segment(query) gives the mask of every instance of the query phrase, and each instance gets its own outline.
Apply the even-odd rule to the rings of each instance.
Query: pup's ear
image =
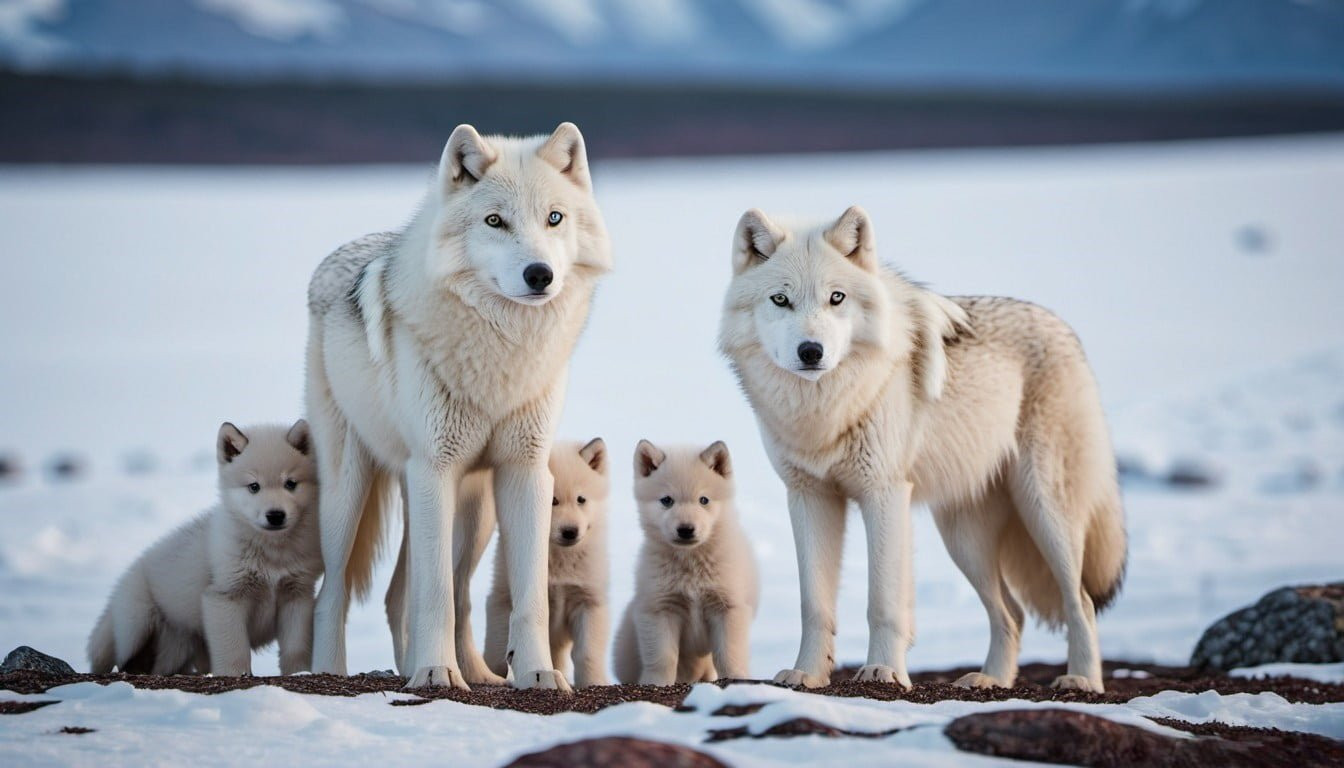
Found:
[[[480,135],[472,125],[462,124],[455,129],[448,140],[442,155],[438,172],[440,183],[447,189],[457,185],[479,181],[497,157],[497,152]]]
[[[731,476],[732,472],[730,457],[726,444],[722,441],[716,441],[701,452],[700,459],[716,473],[726,478]]]
[[[302,454],[308,455],[310,447],[310,431],[308,423],[303,419],[298,419],[286,434],[286,439],[289,444]]]
[[[248,443],[248,439],[236,426],[229,422],[224,422],[219,429],[217,440],[217,457],[220,464],[230,463],[234,458],[242,453]]]
[[[847,258],[865,270],[875,271],[878,265],[875,253],[875,241],[871,221],[865,211],[859,206],[850,206],[833,225],[824,232],[823,238]]]
[[[548,139],[537,151],[538,156],[555,167],[564,175],[584,189],[591,189],[591,182],[584,140],[577,126],[570,122],[564,122],[559,125]]]
[[[607,451],[604,441],[600,437],[592,440],[582,447],[579,451],[580,456],[587,462],[591,469],[601,474],[607,474]]]
[[[775,252],[787,235],[786,231],[774,223],[761,210],[753,208],[745,212],[739,220],[734,237],[732,260],[734,275],[740,274],[751,267],[767,261]]]
[[[634,462],[635,474],[637,478],[648,477],[662,464],[666,457],[665,453],[647,440],[641,439],[635,448]]]

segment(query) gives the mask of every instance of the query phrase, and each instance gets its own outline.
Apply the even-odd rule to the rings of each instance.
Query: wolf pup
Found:
[[[243,431],[226,421],[217,437],[220,503],[150,546],[118,581],[87,645],[93,673],[108,673],[115,667],[125,673],[162,675],[193,672],[229,676],[251,674],[251,652],[279,638],[280,672],[288,674],[310,669],[314,586],[322,570],[316,506],[318,494],[307,423],[301,420],[290,426],[255,426]]]
[[[835,608],[847,499],[857,501],[867,534],[869,646],[867,661],[855,679],[910,684],[904,655],[914,636],[910,503],[927,502],[949,553],[977,592],[989,615],[992,636],[985,666],[957,681],[961,686],[1011,686],[1015,681],[1023,615],[1019,600],[1045,621],[1068,629],[1068,672],[1053,682],[1059,688],[1103,691],[1095,614],[1112,600],[1121,585],[1126,557],[1126,536],[1113,454],[1094,379],[1077,338],[1063,321],[1039,306],[1004,298],[943,298],[878,265],[873,228],[865,212],[854,206],[835,221],[815,228],[791,229],[752,209],[738,223],[719,341],[755,412],[767,452],[787,489],[801,584],[803,636],[797,664],[774,678],[789,685],[825,686],[834,667]]]
[[[682,447],[662,449],[642,439],[635,450],[635,495],[645,539],[637,561],[635,595],[625,613],[616,639],[615,672],[621,683],[662,684],[747,678],[749,667],[749,631],[758,606],[758,575],[751,547],[736,517],[730,456],[726,445],[721,440],[703,449]]]
[[[408,624],[405,648],[399,654],[409,687],[468,686],[457,661],[452,571],[462,546],[450,547],[457,516],[476,513],[458,500],[467,473],[483,470],[497,503],[513,598],[509,637],[515,686],[569,689],[567,681],[552,665],[547,634],[547,540],[552,482],[546,464],[567,381],[567,362],[586,320],[596,279],[611,267],[608,237],[594,198],[583,139],[575,125],[564,123],[551,135],[528,138],[483,137],[467,124],[453,130],[420,208],[402,231],[365,236],[338,249],[320,264],[310,281],[306,399],[318,462],[324,576],[315,613],[314,671],[346,674],[345,623],[350,597],[366,595],[392,488],[401,482],[407,550],[406,583],[394,583],[388,599]]]

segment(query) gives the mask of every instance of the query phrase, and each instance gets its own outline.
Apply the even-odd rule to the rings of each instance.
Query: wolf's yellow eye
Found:
[[[549,215],[547,220],[549,225],[553,227],[558,225],[564,218],[563,214],[557,211],[552,211]]]
[[[261,485],[256,482],[251,482],[247,487],[251,494],[258,494],[261,489]]]
[[[503,219],[497,214],[491,213],[484,220],[487,226],[494,228],[499,228],[503,226]]]
[[[770,299],[777,307],[789,307],[789,299],[784,293],[778,293],[770,296]]]
[[[843,302],[846,297],[845,293],[838,291],[834,291],[830,297],[830,305],[838,305]]]

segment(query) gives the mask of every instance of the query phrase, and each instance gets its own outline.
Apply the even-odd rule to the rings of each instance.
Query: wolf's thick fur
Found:
[[[1004,298],[943,298],[878,265],[871,222],[861,209],[851,208],[836,221],[816,228],[791,229],[752,209],[742,217],[735,237],[732,280],[725,303],[719,340],[756,414],[767,452],[787,488],[800,572],[804,634],[796,666],[775,679],[814,687],[828,683],[834,664],[835,603],[847,500],[857,501],[866,528],[869,566],[870,653],[857,678],[909,684],[904,655],[913,638],[913,579],[909,503],[928,503],[948,551],[982,598],[991,622],[991,646],[983,671],[959,680],[962,685],[1012,685],[1016,677],[1023,604],[1049,623],[1068,627],[1068,673],[1055,681],[1057,687],[1103,690],[1094,612],[1112,600],[1123,578],[1126,542],[1115,464],[1095,382],[1076,336],[1060,319],[1039,306]]]
[[[666,685],[676,682],[712,681],[721,678],[743,679],[749,676],[749,632],[760,599],[757,570],[751,547],[736,516],[730,457],[725,443],[717,442],[706,448],[670,447],[664,450],[643,439],[635,451],[635,496],[645,537],[636,566],[635,596],[624,614],[616,639],[614,665],[617,678],[623,683]]]
[[[251,673],[251,651],[278,639],[282,675],[310,669],[314,585],[322,569],[318,534],[316,472],[311,456],[307,424],[301,420],[291,427],[255,426],[243,431],[225,422],[218,436],[220,503],[162,538],[141,555],[118,581],[87,645],[92,672],[105,674],[115,668],[128,673],[176,674],[193,672],[235,676]]]
[[[497,499],[515,606],[509,631],[516,686],[569,687],[552,667],[546,635],[546,535],[552,482],[545,466],[565,387],[569,355],[585,323],[596,278],[610,267],[609,242],[592,193],[583,140],[576,127],[565,122],[551,136],[522,139],[482,136],[465,124],[453,131],[421,208],[401,232],[370,235],[336,250],[315,271],[309,289],[310,330],[307,353],[307,404],[322,477],[322,548],[326,571],[316,608],[314,671],[345,674],[344,625],[350,596],[365,593],[393,486],[404,484],[408,568],[403,589],[408,630],[402,663],[411,687],[434,685],[466,687],[456,657],[452,579],[454,530],[460,516],[475,511],[457,503],[465,475],[491,468],[490,488]]]

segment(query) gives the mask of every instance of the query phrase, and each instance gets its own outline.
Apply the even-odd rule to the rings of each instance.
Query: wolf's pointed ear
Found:
[[[584,189],[591,189],[591,182],[584,140],[577,126],[570,122],[564,122],[559,125],[552,134],[537,151],[538,156],[555,167],[564,175]]]
[[[309,425],[303,418],[295,422],[286,435],[286,441],[301,454],[308,455],[310,448],[310,430]]]
[[[607,468],[607,451],[604,441],[600,437],[592,440],[582,447],[579,451],[580,456],[587,462],[591,469],[601,474],[606,474]]]
[[[447,189],[451,185],[479,181],[497,157],[497,152],[480,135],[472,125],[462,124],[455,129],[448,140],[442,155],[438,171],[440,183]]]
[[[666,457],[665,453],[647,440],[641,439],[635,448],[634,463],[635,473],[637,478],[647,477],[651,474],[662,464]]]
[[[848,259],[865,270],[876,271],[877,261],[875,253],[875,240],[871,220],[865,211],[859,206],[850,206],[823,235],[826,241]]]
[[[217,457],[220,464],[230,463],[234,458],[242,453],[248,443],[248,439],[236,426],[229,422],[224,422],[220,427],[217,439]]]
[[[772,256],[786,236],[786,232],[774,223],[761,210],[753,208],[745,212],[739,220],[735,233],[732,260],[734,275],[740,274],[751,267],[764,262]]]
[[[726,478],[731,476],[732,472],[731,463],[728,448],[723,441],[716,441],[700,453],[700,459],[716,473]]]

